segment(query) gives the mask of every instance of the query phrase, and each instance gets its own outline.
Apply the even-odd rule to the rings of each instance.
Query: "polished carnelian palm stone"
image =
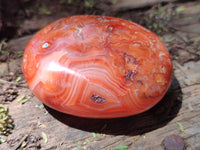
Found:
[[[123,117],[137,114],[145,111],[151,108],[161,100],[168,89],[171,80],[172,66],[169,53],[163,44],[156,35],[143,27],[137,24],[122,19],[110,17],[81,15],[83,16],[75,16],[61,19],[47,26],[38,32],[30,41],[25,50],[23,58],[23,72],[30,88],[37,98],[47,105],[61,112],[77,116],[91,118],[112,118]]]

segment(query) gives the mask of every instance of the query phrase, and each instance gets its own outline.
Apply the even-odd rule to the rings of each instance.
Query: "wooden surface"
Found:
[[[174,134],[178,135],[184,139],[186,145],[186,149],[191,150],[200,150],[200,86],[199,82],[200,78],[200,60],[196,59],[191,59],[184,62],[173,59],[174,76],[171,87],[166,95],[160,103],[145,113],[135,116],[125,118],[101,120],[80,118],[60,113],[47,107],[41,108],[41,102],[31,94],[30,90],[26,87],[20,89],[18,98],[24,95],[32,97],[24,105],[16,101],[16,100],[8,104],[10,114],[14,121],[15,127],[12,133],[7,138],[7,142],[0,145],[0,149],[5,150],[9,150],[20,149],[20,145],[24,143],[28,139],[33,139],[32,143],[28,143],[25,149],[35,149],[35,146],[40,146],[42,150],[55,150],[53,149],[61,150],[74,149],[111,150],[120,145],[127,145],[129,150],[159,150],[163,149],[163,140],[168,136]],[[174,21],[178,30],[171,34],[172,40],[177,40],[177,35],[182,36],[187,36],[196,39],[200,39],[200,7],[193,11],[193,16],[197,18],[189,22],[191,14],[188,15],[187,10],[195,5],[192,3],[188,3],[186,10],[182,12],[182,17]],[[11,41],[9,47],[20,51],[23,50],[31,35],[17,40],[18,45],[12,44],[16,42],[16,41]],[[11,67],[11,71],[21,70],[21,59],[16,59],[9,63],[16,67]],[[187,58],[188,57],[180,47],[173,51],[178,51],[181,57]],[[42,138],[42,131],[46,134],[48,141],[46,144]],[[182,124],[184,130],[182,132],[177,122]],[[166,43],[167,47],[171,41],[167,41]],[[1,67],[7,67],[2,62]],[[187,48],[189,49],[190,44]],[[13,143],[12,145],[8,143]]]
[[[150,6],[154,4],[157,4],[163,2],[172,2],[176,0],[138,0],[140,1],[136,0],[117,0],[115,5],[113,5],[113,9],[117,9],[118,11],[118,9],[123,10],[135,8],[138,8]],[[113,1],[111,0],[110,0],[111,2]]]

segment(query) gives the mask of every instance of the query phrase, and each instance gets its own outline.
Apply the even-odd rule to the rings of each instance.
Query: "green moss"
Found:
[[[96,1],[94,0],[85,0],[84,4],[85,6],[86,7],[91,8],[95,5]]]
[[[169,29],[168,25],[170,21],[174,19],[175,15],[175,13],[173,9],[168,7],[163,6],[159,4],[153,11],[149,13],[143,18],[144,22],[144,26],[145,26],[152,31],[160,35],[163,33],[168,31]]]
[[[8,114],[8,108],[3,106],[3,105],[0,104],[0,135],[5,135],[9,134],[11,129],[13,129],[13,124],[12,124],[13,122],[9,115]]]

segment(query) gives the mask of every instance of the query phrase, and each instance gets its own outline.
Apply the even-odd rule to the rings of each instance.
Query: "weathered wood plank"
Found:
[[[23,137],[33,135],[37,140],[31,144],[35,145],[41,145],[41,149],[57,150],[76,149],[93,149],[91,150],[109,149],[113,150],[120,145],[128,145],[129,149],[147,150],[163,149],[163,141],[168,135],[176,134],[182,137],[186,144],[188,150],[196,150],[200,149],[200,99],[200,86],[199,82],[200,78],[200,60],[195,61],[191,60],[189,62],[182,64],[177,60],[173,60],[174,72],[174,78],[170,89],[164,99],[157,105],[150,110],[144,113],[138,115],[125,118],[113,119],[92,119],[80,118],[60,113],[47,107],[41,108],[42,104],[30,91],[28,88],[24,88],[20,89],[18,98],[24,95],[31,96],[30,100],[24,104],[14,101],[8,104],[10,114],[14,120],[15,127],[12,134],[7,137],[7,142],[0,145],[0,149],[16,149],[16,145],[21,145],[20,141]],[[170,35],[176,42],[176,34],[186,35],[197,40],[199,35],[191,33],[197,30],[192,27],[188,27],[185,25],[181,26],[181,30]],[[10,42],[10,48],[23,49],[31,36],[27,38],[18,39],[17,42],[20,46],[16,47],[14,41]],[[20,70],[21,68],[21,59],[17,59],[9,64],[18,64],[11,68],[11,71]],[[48,141],[46,144],[41,138],[42,131],[48,136]],[[15,139],[19,139],[13,147],[8,146],[11,140],[17,140]],[[183,125],[184,130],[183,133],[177,123],[178,122]],[[182,16],[186,22],[191,19],[190,18]],[[192,7],[193,2],[188,4]],[[181,31],[182,29],[187,30],[187,32]],[[30,142],[26,147],[31,146]],[[165,45],[169,45],[170,41]],[[196,10],[194,14],[198,13]],[[199,23],[198,21],[192,23]],[[174,49],[181,51],[180,49]]]
[[[120,10],[138,8],[145,7],[157,4],[163,2],[172,2],[177,0],[139,0],[141,1],[137,0],[117,0],[115,5],[111,6],[113,7],[113,9],[117,10],[115,9]],[[109,1],[113,2],[112,0]]]

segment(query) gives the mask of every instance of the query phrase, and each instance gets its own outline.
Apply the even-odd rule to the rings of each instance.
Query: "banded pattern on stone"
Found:
[[[85,15],[81,16],[75,16],[61,19],[49,25],[38,32],[32,39],[26,47],[23,58],[23,70],[25,77],[32,92],[43,102],[47,105],[59,111],[77,116],[93,118],[113,118],[134,115],[146,111],[160,101],[166,92],[170,83],[172,71],[172,66],[169,54],[166,48],[156,35],[143,27],[134,23],[118,18],[98,16],[90,16]]]

